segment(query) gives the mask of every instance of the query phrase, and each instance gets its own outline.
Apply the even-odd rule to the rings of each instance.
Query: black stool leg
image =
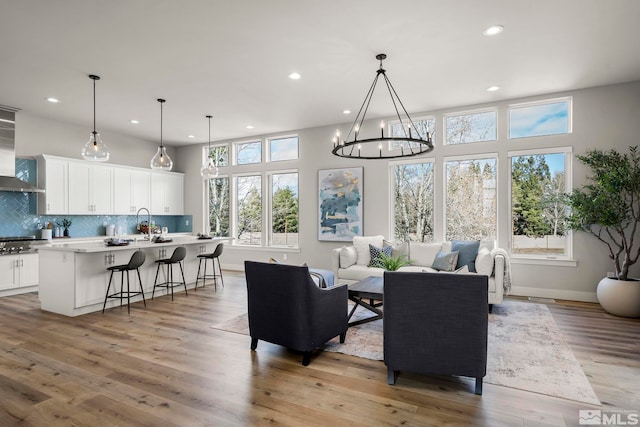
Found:
[[[172,264],[167,264],[168,285],[171,289],[171,298],[172,302],[174,300],[173,283],[173,271]]]
[[[184,276],[184,272],[182,264],[182,262],[178,262],[181,272],[183,282],[182,282],[184,286],[185,290],[185,295],[188,296],[187,288],[186,285],[186,281]]]
[[[153,301],[156,285],[157,287],[157,283],[158,275],[160,267],[160,263],[157,264],[157,269],[154,282],[154,287],[152,291],[152,299]]]
[[[121,275],[121,282],[120,299],[120,308],[122,308],[123,300],[123,294],[124,276],[124,271],[120,271]]]
[[[130,279],[129,270],[126,271],[127,275],[127,304],[128,314],[130,314],[130,298],[131,294],[130,289]]]
[[[106,307],[106,303],[108,298],[113,275],[113,269],[111,272],[107,290],[106,293],[104,302],[103,307],[102,313],[104,313]]]
[[[219,275],[220,275],[222,285],[224,288],[224,282],[222,273],[221,266],[219,259],[219,257],[216,257],[218,264]],[[214,272],[215,270],[215,261],[214,263]]]
[[[202,262],[202,258],[199,258],[199,264],[198,269],[194,291],[198,290],[197,289],[198,283],[198,281],[200,277],[200,271]],[[204,285],[203,286],[204,288]]]
[[[140,290],[145,308],[146,308],[146,302],[144,294],[144,291],[141,279],[140,273],[138,268],[136,268],[137,275],[139,279]]]

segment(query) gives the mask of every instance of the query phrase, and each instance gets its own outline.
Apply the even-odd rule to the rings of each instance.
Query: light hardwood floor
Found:
[[[247,311],[244,276],[226,271],[224,288],[209,285],[187,295],[179,292],[173,302],[167,296],[133,306],[129,316],[124,308],[72,318],[40,311],[36,293],[0,298],[0,426],[203,426],[308,425],[353,426],[401,425],[410,426],[577,426],[579,409],[612,409],[640,410],[640,320],[611,317],[596,304],[561,302],[547,305],[603,404],[602,408],[485,383],[483,396],[473,395],[473,381],[465,378],[434,377],[403,373],[396,386],[387,386],[384,362],[325,352],[316,355],[308,367],[302,367],[300,355],[261,341],[256,352],[249,351],[250,337],[210,328]]]

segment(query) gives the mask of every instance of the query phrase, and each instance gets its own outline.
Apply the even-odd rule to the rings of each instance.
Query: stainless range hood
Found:
[[[7,109],[0,107],[0,191],[23,192],[45,192],[31,184],[21,180],[15,177],[15,110]]]

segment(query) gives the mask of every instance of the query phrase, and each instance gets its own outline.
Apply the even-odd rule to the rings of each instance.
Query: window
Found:
[[[466,113],[445,115],[445,120],[446,138],[445,143],[450,145],[457,144],[462,144],[475,142],[494,141],[497,139],[497,115],[496,110],[492,110]]]
[[[212,236],[219,237],[229,237],[229,214],[230,210],[229,187],[229,179],[225,177],[223,178],[216,178],[208,180],[209,200],[209,232]]]
[[[531,103],[513,105],[509,106],[509,138],[512,139],[536,136],[540,136],[560,134],[566,134],[571,132],[571,123],[570,119],[571,107],[571,98],[566,99]]]
[[[271,179],[271,227],[270,246],[298,246],[299,207],[298,186],[298,172],[290,172],[288,173],[274,173],[270,175]]]
[[[275,138],[268,140],[269,146],[269,160],[273,162],[277,161],[292,160],[298,160],[298,137],[296,136],[289,137]]]
[[[217,146],[212,146],[210,151],[208,147],[204,147],[204,157],[203,161],[210,157],[214,160],[214,164],[219,167],[225,167],[229,165],[228,158],[228,145],[219,145]]]
[[[569,257],[569,232],[563,220],[566,210],[563,195],[570,190],[567,181],[569,160],[571,156],[570,148],[562,149],[515,152],[509,153],[511,160],[511,216],[512,220],[511,251],[514,255],[529,255],[549,257]]]
[[[250,176],[238,176],[235,178],[236,184],[235,199],[236,213],[236,240],[237,244],[246,245],[262,246],[262,179],[261,175],[252,175]]]
[[[419,119],[412,120],[414,127],[413,129],[406,119],[402,123],[396,120],[389,123],[391,137],[407,137],[405,136],[419,137],[425,139],[428,131],[431,136],[435,131],[435,118],[417,118]],[[396,141],[391,141],[389,149],[392,150],[397,150],[401,148],[401,144]],[[409,144],[405,144],[404,148],[411,147],[419,148],[419,144],[415,143],[411,143]]]
[[[497,232],[497,194],[496,190],[497,174],[497,158],[488,158],[466,159],[459,160],[455,159],[446,160],[445,165],[446,182],[445,186],[446,210],[446,240],[496,240]]]
[[[433,212],[434,202],[433,162],[420,162],[396,164],[391,166],[392,180],[392,186],[394,194],[393,201],[392,232],[395,240],[408,241],[428,242],[433,240],[434,218]]]
[[[236,164],[240,165],[249,164],[256,164],[262,162],[262,141],[254,141],[256,142],[235,143],[236,155]]]

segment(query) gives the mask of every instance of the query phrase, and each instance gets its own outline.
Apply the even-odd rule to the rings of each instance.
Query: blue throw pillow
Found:
[[[383,253],[388,256],[391,256],[393,248],[392,246],[384,246],[383,248],[379,248],[373,245],[369,244],[370,258],[370,262],[368,266],[371,267],[375,267],[384,268],[382,261],[382,255]]]
[[[459,268],[465,265],[467,265],[469,269],[469,272],[476,272],[475,265],[475,261],[478,253],[480,242],[479,240],[473,241],[462,241],[452,240],[451,251],[459,251],[456,268]]]
[[[447,252],[439,251],[436,256],[432,265],[432,268],[439,271],[453,271],[456,269],[456,265],[459,254],[457,251]]]

